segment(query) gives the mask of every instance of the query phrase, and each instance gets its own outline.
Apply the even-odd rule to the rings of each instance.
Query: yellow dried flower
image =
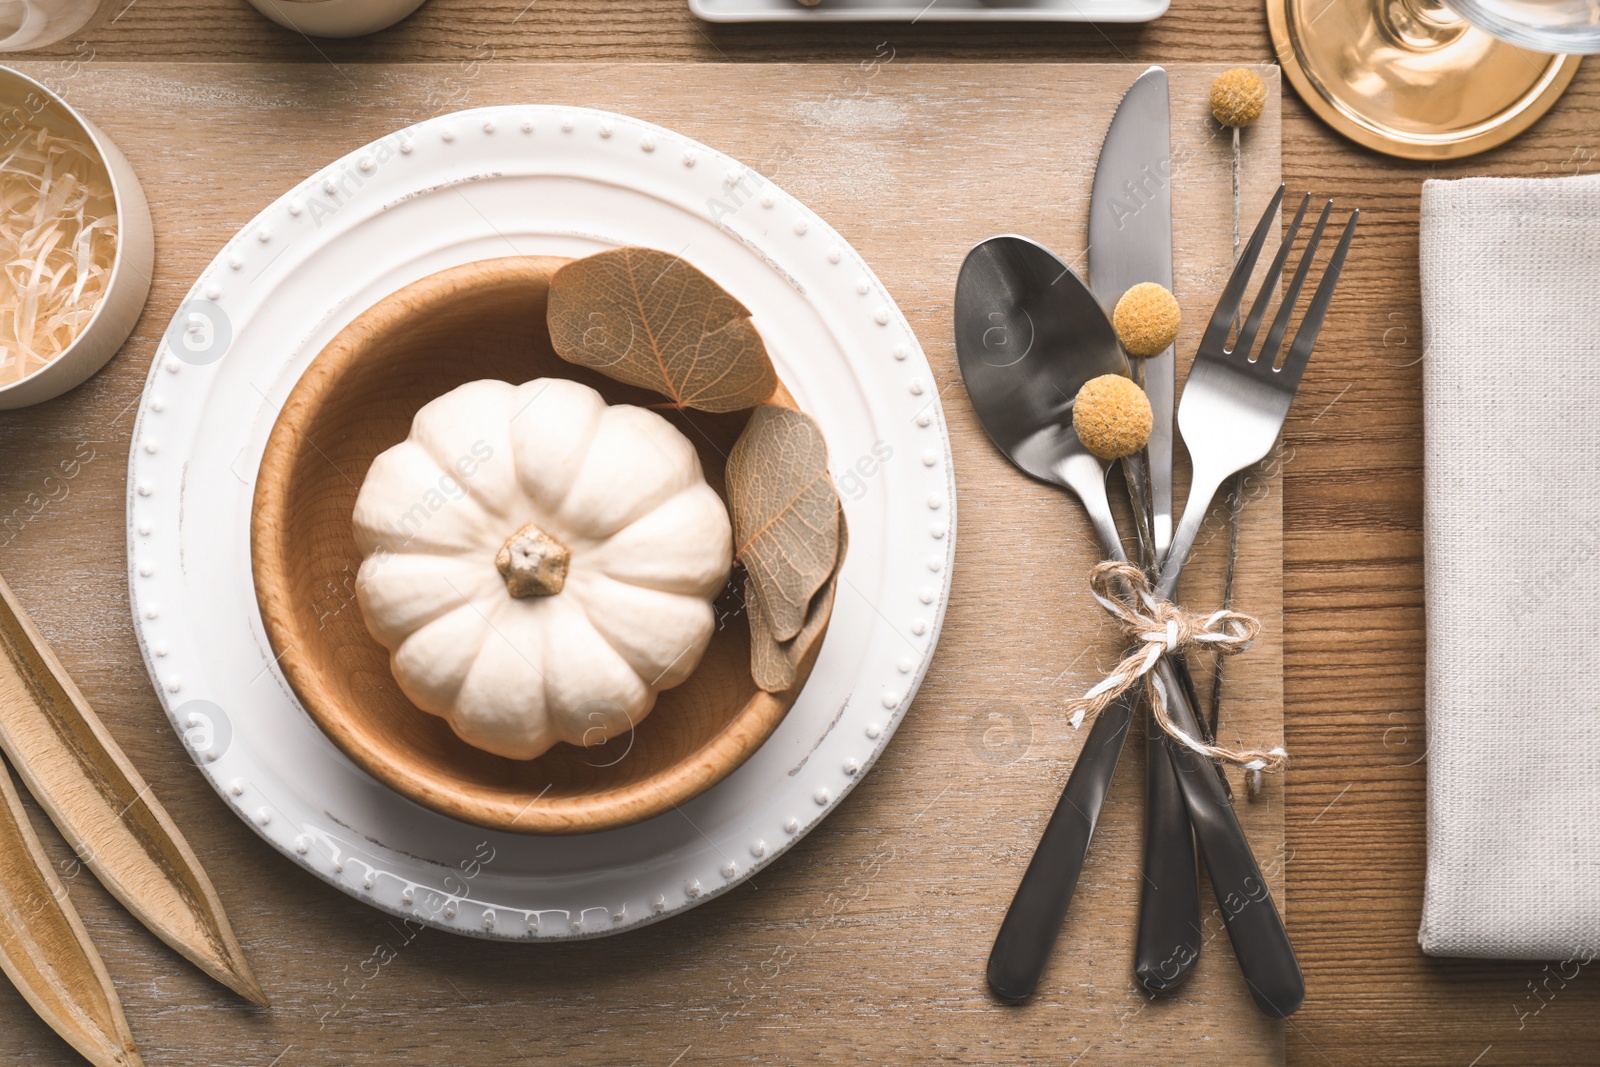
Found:
[[[1152,429],[1152,410],[1145,392],[1129,378],[1116,374],[1106,374],[1092,379],[1081,387],[1073,407],[1073,425],[1082,443],[1096,456],[1109,461],[1133,454],[1145,446]]]
[[[1176,341],[1181,321],[1180,307],[1174,295],[1159,283],[1147,282],[1137,284],[1126,291],[1118,301],[1113,312],[1113,327],[1119,339],[1130,354],[1139,357],[1157,356]]]
[[[1217,121],[1228,127],[1244,127],[1255,123],[1263,113],[1267,98],[1266,86],[1258,74],[1247,68],[1233,68],[1217,76],[1211,87],[1210,102],[1212,112]]]

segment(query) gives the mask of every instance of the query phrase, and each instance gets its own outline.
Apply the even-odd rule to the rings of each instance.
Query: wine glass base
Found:
[[[1303,101],[1336,131],[1369,148],[1397,157],[1425,160],[1457,159],[1495,147],[1527,129],[1552,106],[1575,76],[1581,57],[1543,55],[1500,41],[1431,0],[1266,0],[1269,27],[1281,66]]]

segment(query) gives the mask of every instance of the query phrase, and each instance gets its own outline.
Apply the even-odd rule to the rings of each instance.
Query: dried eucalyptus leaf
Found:
[[[548,306],[548,326],[556,352],[564,359],[626,383],[656,390],[678,405],[710,412],[729,412],[749,408],[770,398],[777,385],[776,373],[748,310],[715,282],[678,256],[645,247],[623,247],[576,260],[562,267],[553,277]]]
[[[745,612],[751,635],[750,664],[752,678],[762,690],[774,693],[786,691],[793,683],[794,671],[783,651],[783,645],[773,638],[771,624],[761,603],[758,588],[754,580],[747,576],[744,591]]]
[[[755,411],[729,455],[725,473],[737,555],[757,590],[775,641],[792,640],[804,625],[813,596],[833,572],[839,556],[839,503],[827,466],[827,447],[820,430],[810,417],[793,409],[764,405]]]
[[[794,685],[801,665],[826,628],[830,618],[848,546],[847,525],[842,510],[839,514],[839,551],[835,569],[821,589],[814,595],[803,626],[795,638],[781,643],[774,639],[754,582],[746,580],[746,605],[752,633],[751,656],[752,677],[764,691],[782,693]]]

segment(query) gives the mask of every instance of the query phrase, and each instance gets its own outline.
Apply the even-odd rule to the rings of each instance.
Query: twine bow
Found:
[[[1096,564],[1090,575],[1090,589],[1095,598],[1135,646],[1100,683],[1069,705],[1074,728],[1080,726],[1086,715],[1097,714],[1143,679],[1155,722],[1168,736],[1207,758],[1232,764],[1253,772],[1281,770],[1288,761],[1284,748],[1236,751],[1210,744],[1185,732],[1168,716],[1164,684],[1153,670],[1163,655],[1179,655],[1193,647],[1203,647],[1222,655],[1233,655],[1247,650],[1259,634],[1260,622],[1251,616],[1225,609],[1204,616],[1189,612],[1172,602],[1156,598],[1142,569],[1128,563],[1107,561]],[[1131,595],[1118,595],[1125,588]]]

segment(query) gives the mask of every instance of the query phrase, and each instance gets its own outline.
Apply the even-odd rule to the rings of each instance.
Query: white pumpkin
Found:
[[[463,741],[516,760],[536,758],[558,741],[592,746],[631,728],[650,712],[660,691],[682,683],[696,667],[715,629],[711,601],[723,587],[731,565],[732,533],[725,505],[706,483],[693,445],[661,416],[638,406],[608,406],[594,389],[565,379],[541,379],[519,385],[489,380],[470,382],[427,404],[416,414],[408,439],[376,457],[359,492],[354,517],[356,542],[364,556],[355,588],[367,628],[391,653],[391,669],[403,692],[420,708],[446,719]]]

